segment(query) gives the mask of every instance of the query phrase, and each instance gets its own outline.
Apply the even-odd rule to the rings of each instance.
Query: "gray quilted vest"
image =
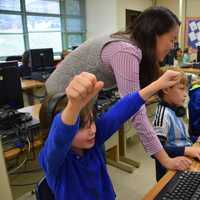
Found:
[[[110,87],[116,84],[115,78],[111,67],[103,64],[101,58],[101,52],[104,46],[109,43],[113,41],[126,41],[131,42],[127,40],[120,38],[112,38],[109,36],[103,36],[96,39],[86,41],[86,42],[81,45],[75,50],[65,57],[65,59],[59,64],[60,66],[54,70],[54,71],[48,79],[45,84],[47,89],[48,94],[54,94],[59,92],[63,92],[70,81],[74,76],[84,71],[92,73],[96,75],[98,81],[99,80],[100,80],[104,82],[104,88]]]

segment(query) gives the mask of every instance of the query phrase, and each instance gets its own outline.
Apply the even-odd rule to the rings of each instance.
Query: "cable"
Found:
[[[9,171],[8,174],[11,174],[15,172],[19,169],[25,164],[28,159],[28,154],[23,161],[15,168],[14,169]],[[28,146],[28,153],[29,153],[31,148],[30,141],[27,136],[26,140],[27,138]]]

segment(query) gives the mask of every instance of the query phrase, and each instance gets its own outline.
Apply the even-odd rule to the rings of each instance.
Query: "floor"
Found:
[[[142,198],[156,182],[155,181],[155,177],[154,160],[144,152],[144,150],[142,146],[136,137],[127,140],[127,156],[135,160],[139,161],[141,165],[139,168],[135,168],[133,173],[128,173],[114,167],[108,165],[108,170],[114,186],[117,196],[117,200],[141,200]],[[36,161],[29,161],[26,166],[21,171],[34,170],[30,173],[18,174],[10,176],[10,181],[11,185],[16,185],[11,187],[13,193],[14,199],[21,200],[35,200],[34,193],[32,192],[34,188],[35,183],[40,180],[43,174],[40,170],[38,172],[38,166]],[[149,109],[149,114],[151,115],[154,109]],[[22,185],[25,184],[31,184],[24,186],[16,186],[20,184]]]

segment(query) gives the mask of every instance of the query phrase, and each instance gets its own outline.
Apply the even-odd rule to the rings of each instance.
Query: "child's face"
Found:
[[[79,130],[75,136],[72,143],[72,147],[76,149],[82,150],[85,149],[89,149],[93,147],[95,143],[96,130],[96,126],[94,122],[92,122],[88,121],[84,127],[79,129]]]
[[[166,89],[165,92],[165,98],[164,96],[166,102],[174,106],[183,106],[184,104],[184,102],[187,96],[187,89],[186,85],[179,83],[172,87]]]

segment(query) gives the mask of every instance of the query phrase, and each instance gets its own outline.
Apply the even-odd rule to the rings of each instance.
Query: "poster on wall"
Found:
[[[194,50],[196,50],[199,45],[200,47],[200,17],[188,17],[186,18],[185,35],[185,44],[184,46],[186,47],[190,47]]]

